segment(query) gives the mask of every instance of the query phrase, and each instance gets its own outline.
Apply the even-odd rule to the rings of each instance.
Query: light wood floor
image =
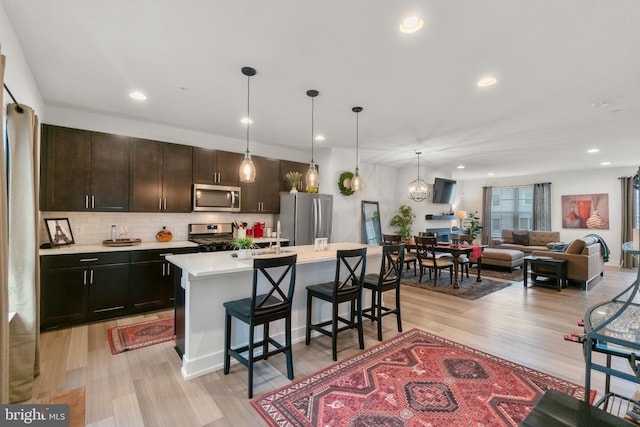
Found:
[[[250,405],[246,395],[247,370],[239,365],[233,365],[229,376],[225,376],[219,371],[188,381],[183,380],[180,371],[181,363],[170,342],[116,355],[111,355],[107,339],[107,328],[172,314],[166,311],[42,333],[41,358],[42,374],[35,380],[34,399],[79,387],[86,386],[86,423],[90,426],[234,426],[266,425]],[[584,384],[584,362],[581,345],[563,340],[563,335],[583,329],[576,325],[587,308],[598,302],[609,299],[630,284],[635,279],[635,271],[606,268],[604,277],[595,280],[588,292],[573,287],[562,291],[539,287],[524,288],[520,282],[478,300],[471,301],[407,286],[402,287],[403,330],[418,328],[570,381],[579,384]],[[294,367],[296,380],[332,364],[329,337],[313,338],[310,347],[298,342],[294,348]],[[254,397],[288,384],[283,356],[276,356],[259,364],[256,371]],[[358,352],[356,333],[344,332],[339,342],[339,360]],[[394,317],[388,315],[383,322],[384,338],[389,338],[397,334]],[[365,321],[366,348],[377,343],[375,324]],[[635,386],[616,380],[613,386],[627,395],[633,395]],[[601,392],[604,378],[596,373],[593,386]]]

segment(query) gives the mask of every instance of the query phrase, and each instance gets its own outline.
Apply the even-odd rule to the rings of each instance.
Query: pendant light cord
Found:
[[[314,104],[314,97],[312,97],[312,105],[311,124],[311,147],[312,145],[311,161],[313,164],[314,160]]]
[[[358,156],[359,154],[359,112],[357,112],[356,115],[356,170],[358,170],[358,166],[359,160]]]
[[[419,176],[420,166],[420,158],[421,152],[417,152],[416,154],[418,155],[418,166],[417,177],[419,181],[420,179],[420,174]]]
[[[247,142],[246,153],[249,153],[249,145],[250,125],[251,121],[250,116],[250,76],[247,76],[247,123],[246,138]]]

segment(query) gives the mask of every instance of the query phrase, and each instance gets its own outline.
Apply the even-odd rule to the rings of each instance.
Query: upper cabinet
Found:
[[[193,150],[193,182],[200,184],[235,186],[239,186],[239,168],[244,155],[238,153],[194,147]]]
[[[280,160],[255,156],[251,156],[256,168],[256,177],[255,182],[251,183],[240,182],[241,192],[241,212],[246,213],[279,213],[280,208],[279,189]]]
[[[291,187],[288,180],[287,181],[286,174],[289,172],[299,172],[302,176],[302,177],[297,187],[297,191],[306,192],[306,174],[309,169],[309,163],[303,163],[291,161],[281,160],[280,163],[280,181],[279,190],[283,192],[287,192],[291,190]]]
[[[51,211],[107,211],[124,212],[128,210],[129,182],[129,138],[121,136],[48,125],[43,125],[41,138],[40,209]]]
[[[139,212],[191,212],[192,155],[192,147],[188,146],[133,138],[131,142],[130,163],[131,180],[130,185],[130,203],[129,210]]]

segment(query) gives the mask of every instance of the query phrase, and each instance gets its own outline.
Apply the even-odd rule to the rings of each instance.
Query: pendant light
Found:
[[[311,160],[310,165],[305,178],[306,184],[306,188],[307,192],[314,193],[318,193],[319,183],[319,175],[317,171],[316,166],[314,162],[314,125],[314,98],[320,94],[317,90],[309,90],[305,93],[311,98]]]
[[[359,142],[359,113],[364,109],[361,107],[353,107],[352,111],[356,113],[356,165],[355,172],[354,176],[351,181],[351,189],[355,192],[361,191],[363,187],[362,179],[359,174],[358,162]]]
[[[419,174],[420,170],[419,161],[421,152],[416,152],[418,159],[418,170],[417,179],[411,182],[408,187],[409,196],[413,201],[421,202],[428,198],[430,194],[428,185],[421,179]]]
[[[247,142],[245,155],[240,167],[239,172],[240,182],[255,182],[256,171],[255,166],[251,158],[251,154],[249,150],[249,130],[251,121],[250,116],[250,78],[256,74],[256,69],[249,67],[243,67],[241,71],[247,78],[247,116],[246,123],[247,127],[246,132],[246,138]]]

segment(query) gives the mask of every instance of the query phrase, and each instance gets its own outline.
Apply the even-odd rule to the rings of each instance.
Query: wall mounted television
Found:
[[[433,199],[432,203],[437,204],[453,204],[455,200],[456,190],[456,181],[448,179],[440,178],[436,177],[435,180],[433,190]]]

